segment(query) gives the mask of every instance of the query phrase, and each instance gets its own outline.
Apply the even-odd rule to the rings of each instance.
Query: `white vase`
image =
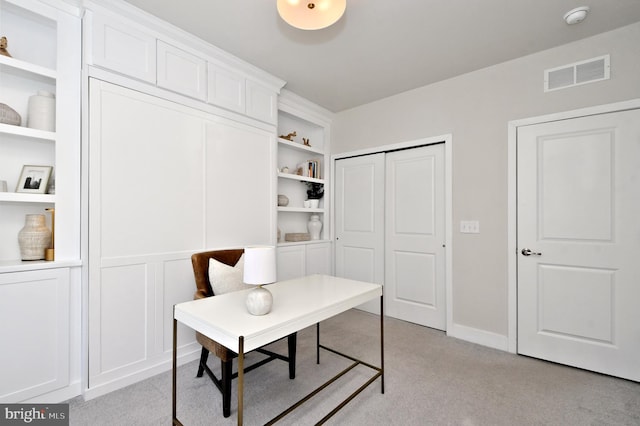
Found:
[[[309,230],[311,240],[319,240],[321,231],[323,225],[319,218],[319,215],[315,214],[312,214],[307,224],[308,232]]]
[[[51,231],[46,227],[45,215],[41,214],[27,214],[25,217],[25,226],[18,232],[18,239],[20,250],[22,260],[40,260],[45,259],[45,250],[50,246],[51,240]]]
[[[30,97],[28,103],[27,127],[35,129],[50,131],[55,131],[55,95],[52,93],[44,91],[38,91],[38,94]]]

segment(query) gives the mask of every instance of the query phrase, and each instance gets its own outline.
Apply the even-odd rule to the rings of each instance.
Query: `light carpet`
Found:
[[[640,425],[640,384],[629,381],[500,351],[448,337],[443,332],[387,317],[385,321],[385,393],[381,394],[380,378],[372,384],[326,423],[330,425],[595,425]],[[315,355],[315,326],[299,331],[296,380],[289,380],[287,363],[274,361],[245,375],[245,425],[262,425],[352,362],[325,351],[321,352],[321,363],[317,366]],[[171,425],[171,372],[167,372],[87,402],[78,397],[70,401],[70,425]],[[237,423],[237,380],[233,382],[231,417],[223,419],[220,394],[208,377],[196,378],[197,362],[191,362],[178,368],[178,417],[184,425],[232,425]],[[350,310],[321,324],[321,340],[323,344],[379,366],[379,317],[357,310]],[[371,376],[372,370],[359,366],[277,424],[284,425],[310,425],[316,423]],[[218,373],[219,361],[210,358],[210,366]],[[284,352],[285,341],[271,345]],[[247,362],[262,356],[250,353]]]

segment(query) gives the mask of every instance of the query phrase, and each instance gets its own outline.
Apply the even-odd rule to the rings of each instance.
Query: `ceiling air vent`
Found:
[[[547,70],[544,71],[544,91],[546,92],[609,79],[610,77],[610,58],[608,54],[603,56]]]

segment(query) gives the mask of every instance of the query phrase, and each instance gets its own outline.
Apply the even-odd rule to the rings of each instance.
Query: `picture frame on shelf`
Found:
[[[24,165],[15,192],[22,193],[45,194],[52,174],[53,166],[28,165]]]

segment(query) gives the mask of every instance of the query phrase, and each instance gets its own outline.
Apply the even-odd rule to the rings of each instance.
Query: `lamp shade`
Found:
[[[277,7],[279,14],[285,22],[294,27],[305,30],[315,30],[327,27],[338,21],[343,15],[346,8],[346,0],[277,0]]]
[[[253,247],[246,247],[244,250],[244,284],[260,285],[272,283],[276,281],[276,251],[274,246],[255,246]]]

